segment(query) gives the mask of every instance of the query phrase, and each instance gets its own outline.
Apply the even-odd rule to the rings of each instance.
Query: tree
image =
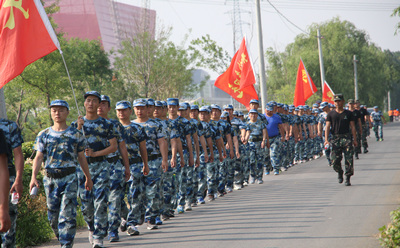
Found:
[[[400,7],[399,7],[395,9],[394,10],[391,16],[393,17],[396,16],[400,16]],[[398,32],[400,29],[400,21],[397,25],[397,27],[395,33],[396,34],[398,34]]]
[[[180,47],[175,46],[173,43],[168,41],[171,29],[161,30],[156,38],[146,32],[140,33],[134,37],[130,37],[121,43],[121,48],[118,52],[120,56],[116,57],[114,65],[117,71],[118,78],[122,80],[123,94],[124,99],[132,100],[139,97],[159,99],[164,99],[167,97],[178,97],[189,96],[200,89],[201,85],[193,85],[192,78],[193,62],[186,50]]]
[[[393,70],[386,71],[390,65],[390,61],[382,50],[370,41],[366,31],[359,30],[351,23],[347,21],[341,21],[338,17],[321,24],[312,24],[308,29],[308,34],[304,34],[298,35],[293,43],[289,44],[283,52],[277,52],[271,48],[267,49],[266,55],[268,62],[267,70],[268,82],[268,91],[273,94],[282,94],[280,91],[285,87],[294,93],[297,68],[301,57],[310,75],[319,91],[308,100],[308,105],[317,99],[321,99],[321,87],[320,72],[317,40],[314,34],[317,34],[319,28],[323,36],[322,45],[324,59],[325,73],[326,80],[330,85],[335,93],[343,93],[346,98],[354,98],[354,78],[353,55],[357,55],[359,95],[361,102],[371,105],[381,105],[385,96],[395,79],[389,80],[390,76],[396,77]],[[285,100],[285,103],[292,103],[293,98]]]

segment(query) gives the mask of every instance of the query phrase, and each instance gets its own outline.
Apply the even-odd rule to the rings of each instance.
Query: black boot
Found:
[[[368,152],[367,148],[364,148],[364,154],[367,153],[368,153]]]
[[[338,175],[338,180],[339,184],[343,183],[343,172],[339,172]]]
[[[358,159],[359,159],[358,152],[355,152],[355,158]]]
[[[351,186],[350,179],[351,176],[346,176],[345,185],[346,186]]]

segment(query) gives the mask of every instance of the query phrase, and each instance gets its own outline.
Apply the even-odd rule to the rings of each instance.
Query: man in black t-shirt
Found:
[[[361,121],[362,115],[360,111],[356,109],[356,103],[353,99],[349,99],[348,101],[349,105],[349,111],[353,112],[354,118],[356,131],[358,147],[354,147],[355,158],[358,159],[359,159],[358,154],[362,153],[361,152],[361,141],[362,127],[362,123]]]
[[[333,168],[338,174],[338,179],[339,183],[343,183],[343,172],[346,176],[345,186],[351,186],[350,177],[354,174],[353,159],[353,145],[357,147],[357,141],[355,125],[355,119],[353,114],[349,111],[344,109],[344,98],[342,94],[336,94],[334,98],[335,104],[335,109],[328,113],[326,120],[325,139],[325,145],[331,145],[332,147],[331,157]],[[342,153],[344,153],[345,163],[345,171],[343,171],[341,164],[342,157]],[[332,140],[328,140],[330,131],[332,135]],[[353,144],[352,143],[352,136],[353,138]]]
[[[366,137],[368,136],[369,127],[369,123],[365,120],[369,120],[369,113],[366,108],[365,108],[360,105],[360,101],[357,100],[356,103],[356,109],[360,111],[361,115],[362,130],[361,139],[361,144],[364,149],[364,153],[367,153],[368,151],[368,145]]]

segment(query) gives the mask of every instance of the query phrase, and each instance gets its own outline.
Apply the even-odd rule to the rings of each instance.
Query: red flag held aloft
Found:
[[[306,100],[314,94],[317,90],[317,89],[307,71],[302,60],[300,60],[300,63],[298,68],[294,98],[294,105],[297,106],[301,105],[305,105]]]
[[[42,5],[40,0],[0,0],[0,89],[24,70],[26,66],[57,49],[61,49],[59,43]]]
[[[245,38],[244,37],[239,49],[234,56],[228,69],[221,75],[216,80],[214,85],[224,91],[230,95],[239,102],[249,108],[249,103],[251,99],[258,99],[257,93],[254,87],[255,82],[256,82],[250,58],[247,50]]]
[[[325,80],[323,90],[323,94],[322,101],[334,104],[334,93],[326,81]]]

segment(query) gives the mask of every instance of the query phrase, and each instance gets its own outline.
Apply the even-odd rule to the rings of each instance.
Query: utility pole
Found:
[[[0,118],[4,118],[7,119],[6,107],[5,102],[4,92],[4,88],[1,88],[0,91]]]
[[[355,100],[359,100],[358,95],[358,87],[357,72],[357,63],[358,61],[356,59],[356,55],[353,56],[354,72],[354,80],[355,96]]]
[[[266,106],[267,100],[266,78],[265,71],[264,57],[263,46],[262,27],[261,22],[260,1],[261,0],[255,0],[256,8],[257,28],[258,34],[258,38],[259,58],[259,69],[260,79],[261,101],[261,105],[262,113]]]
[[[388,111],[391,110],[391,102],[390,91],[388,91]]]
[[[321,44],[321,40],[322,36],[320,35],[320,31],[318,28],[317,31],[318,44],[319,52],[319,59],[320,65],[321,83],[321,90],[322,92],[324,88],[325,76],[324,66],[323,59],[322,48]]]

